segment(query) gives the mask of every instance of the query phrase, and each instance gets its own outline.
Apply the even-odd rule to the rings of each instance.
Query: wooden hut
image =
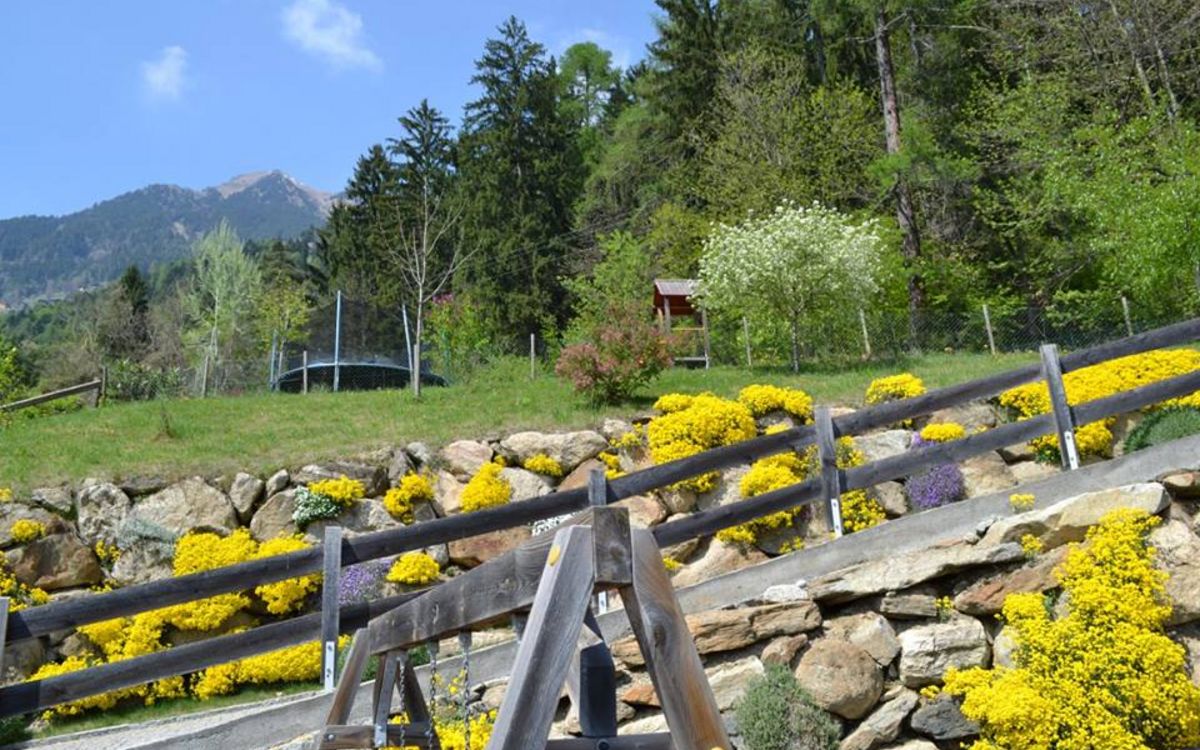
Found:
[[[673,364],[696,366],[702,364],[706,369],[711,365],[710,346],[707,316],[703,308],[693,303],[693,298],[698,288],[698,282],[693,279],[654,279],[654,305],[660,326],[664,332],[673,337]]]

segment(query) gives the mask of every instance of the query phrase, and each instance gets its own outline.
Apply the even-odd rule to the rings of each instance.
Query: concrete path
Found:
[[[1200,468],[1200,434],[994,494],[907,516],[826,544],[802,550],[677,591],[683,608],[688,613],[728,606],[757,596],[769,586],[807,580],[880,556],[914,551],[942,541],[963,537],[987,518],[1011,514],[1008,497],[1015,490],[1036,494],[1039,508],[1079,494],[1149,480],[1172,468]],[[304,694],[277,700],[126,727],[120,727],[10,746],[43,750],[97,750],[104,747],[131,750],[206,750],[210,748],[302,748],[302,738],[319,728],[327,709],[329,695]],[[515,643],[507,642],[471,653],[471,682],[478,683],[506,676],[515,656]],[[628,633],[628,623],[619,609],[598,618],[609,642]],[[371,696],[370,684],[361,686],[351,723],[366,723]],[[438,671],[457,671],[458,659],[442,659]],[[420,670],[423,680],[427,678],[427,667]]]

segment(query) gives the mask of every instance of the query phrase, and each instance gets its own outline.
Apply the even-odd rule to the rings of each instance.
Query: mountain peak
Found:
[[[214,188],[223,200],[256,186],[264,187],[264,183],[276,183],[305,195],[323,214],[327,214],[333,202],[333,194],[312,187],[279,170],[268,170],[251,172],[235,176]]]

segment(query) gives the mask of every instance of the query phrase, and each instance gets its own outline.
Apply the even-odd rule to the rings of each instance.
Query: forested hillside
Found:
[[[113,281],[131,264],[148,270],[154,264],[166,264],[189,255],[195,239],[225,219],[246,239],[290,238],[323,222],[330,204],[329,197],[300,184],[280,172],[248,174],[218,187],[195,191],[171,185],[153,185],[99,203],[87,209],[62,217],[23,217],[0,221],[0,300],[11,306],[42,297],[57,297]]]
[[[655,0],[656,37],[641,60],[620,70],[609,51],[587,41],[554,56],[518,18],[501,21],[475,61],[474,97],[461,113],[438,110],[436,90],[420,102],[397,102],[393,138],[365,144],[344,194],[313,241],[242,250],[231,234],[156,278],[147,296],[128,283],[93,295],[110,322],[80,319],[68,308],[9,316],[9,338],[42,338],[22,349],[27,373],[68,372],[98,361],[129,360],[154,369],[244,358],[265,365],[271,342],[297,340],[312,311],[340,290],[352,299],[407,313],[417,336],[453,367],[527,349],[531,332],[549,348],[607,340],[651,319],[649,281],[653,276],[699,278],[719,358],[741,358],[742,334],[757,363],[798,365],[827,341],[860,336],[858,310],[893,321],[913,346],[947,347],[920,337],[933,321],[990,307],[993,322],[1025,331],[1029,342],[1110,320],[1119,334],[1122,296],[1142,318],[1160,320],[1195,314],[1200,296],[1200,16],[1191,0],[1021,1],[1015,0],[725,0]],[[69,230],[40,218],[0,224],[0,259],[11,264],[9,234],[29,238],[22,247],[73,286],[113,275],[120,266],[183,251],[189,240],[158,223],[100,247],[87,244],[90,223]],[[270,233],[249,206],[231,222],[244,240]],[[59,254],[38,254],[40,238],[76,232]],[[214,285],[220,278],[238,305],[213,311]],[[87,214],[96,225],[126,204],[114,201]],[[115,343],[104,331],[141,331],[136,342]],[[58,367],[63,336],[75,365]],[[186,204],[198,198],[156,190]]]

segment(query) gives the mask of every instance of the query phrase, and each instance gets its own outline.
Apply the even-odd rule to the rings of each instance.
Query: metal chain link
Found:
[[[462,693],[462,707],[464,727],[464,750],[471,750],[470,696],[469,692],[471,684],[470,669],[470,659],[472,640],[472,633],[468,631],[463,631],[458,634],[459,643],[463,653],[463,667],[461,672],[463,676],[463,684],[460,689]]]
[[[434,747],[434,716],[436,712],[438,671],[437,660],[439,648],[439,644],[436,640],[430,642],[427,646],[429,650],[431,671],[430,682],[430,697],[428,702],[430,715],[427,730],[427,747]]]
[[[400,726],[400,737],[398,745],[402,750],[406,747],[406,729],[411,717],[407,715],[406,702],[406,689],[407,683],[406,678],[408,671],[408,653],[405,651],[400,654],[399,659],[401,669],[399,675],[399,714],[401,719]]]

